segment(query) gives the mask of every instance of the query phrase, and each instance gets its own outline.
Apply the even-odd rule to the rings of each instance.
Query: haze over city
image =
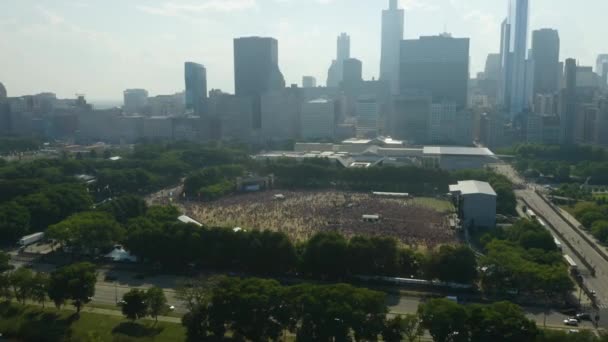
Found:
[[[381,10],[386,8],[386,1],[370,0],[173,0],[110,0],[106,1],[68,0],[46,1],[32,0],[0,1],[0,79],[9,90],[10,97],[49,91],[61,97],[73,97],[75,93],[85,93],[89,100],[121,100],[123,88],[145,88],[152,94],[165,94],[183,90],[183,61],[190,60],[203,64],[207,69],[209,88],[218,88],[230,93],[234,91],[232,38],[255,35],[274,37],[279,41],[279,63],[287,84],[300,83],[302,75],[314,75],[320,84],[325,84],[329,64],[335,56],[335,37],[344,31],[351,36],[352,56],[363,61],[363,78],[378,77],[380,64]],[[499,52],[500,24],[507,13],[507,1],[491,0],[400,0],[400,6],[405,9],[405,37],[413,39],[423,35],[434,35],[447,31],[455,37],[470,37],[471,77],[483,70],[487,54]],[[563,0],[535,0],[530,3],[530,31],[546,27],[558,29],[561,40],[561,56],[577,58],[580,65],[595,65],[595,56],[607,50],[604,25],[608,2],[601,0],[578,2]]]

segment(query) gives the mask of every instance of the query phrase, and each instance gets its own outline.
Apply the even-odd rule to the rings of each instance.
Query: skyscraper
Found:
[[[527,106],[525,90],[526,76],[526,63],[529,1],[527,0],[509,0],[509,15],[502,24],[501,31],[502,84],[501,89],[503,93],[500,99],[505,109],[513,116],[521,112]]]
[[[564,144],[574,144],[575,140],[576,126],[577,96],[576,92],[577,82],[577,67],[575,59],[567,59],[565,63],[565,72],[566,86],[561,93],[561,106],[560,113],[562,129],[562,137],[561,142]]]
[[[343,63],[345,60],[350,58],[350,37],[346,33],[342,33],[337,39],[337,56],[336,60],[333,60],[328,72],[327,85],[329,87],[339,87],[343,79]]]
[[[552,94],[558,92],[559,80],[559,76],[558,72],[559,66],[560,40],[558,30],[548,29],[535,30],[532,35],[532,55],[531,57],[534,62],[534,95],[539,94]]]
[[[443,34],[439,36],[429,36],[411,40],[403,40],[401,44],[400,69],[400,94],[410,93],[413,91],[430,94],[433,102],[455,102],[457,109],[466,108],[467,100],[469,76],[469,38],[454,38],[447,34]]]
[[[355,86],[362,82],[362,62],[355,58],[349,58],[343,61],[343,80],[342,82],[344,87],[351,86]]]
[[[404,35],[404,10],[398,8],[398,0],[389,0],[389,10],[384,10],[382,14],[382,40],[381,53],[380,80],[390,82],[392,94],[397,94],[399,90],[399,69],[400,43]]]
[[[235,95],[238,97],[251,97],[253,105],[252,111],[253,115],[253,128],[258,130],[261,126],[261,95],[269,91],[283,89],[285,86],[285,81],[278,64],[278,43],[276,39],[263,37],[244,37],[234,39],[234,63],[235,85]]]
[[[597,56],[596,67],[596,73],[602,78],[602,82],[603,82],[602,86],[606,86],[607,85],[608,77],[608,54],[601,54]]]
[[[206,70],[203,65],[191,62],[185,62],[185,89],[186,109],[192,111],[196,114],[202,114],[206,112],[207,98],[207,87]]]

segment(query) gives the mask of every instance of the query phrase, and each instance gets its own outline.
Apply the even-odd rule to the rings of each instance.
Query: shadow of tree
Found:
[[[44,312],[39,312],[37,313],[29,313],[25,316],[27,317],[20,329],[20,336],[26,341],[35,341],[46,342],[63,341],[70,336],[70,327],[77,317],[73,315],[66,318],[62,318],[58,315],[54,313]]]
[[[148,326],[133,322],[123,322],[118,325],[112,330],[112,334],[121,334],[126,335],[132,337],[152,337],[157,335],[161,333],[164,329],[163,327],[155,326]]]

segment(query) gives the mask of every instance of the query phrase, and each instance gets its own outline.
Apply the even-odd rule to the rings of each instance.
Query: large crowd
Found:
[[[209,203],[195,203],[185,204],[189,215],[207,226],[281,231],[287,234],[293,239],[301,241],[309,238],[315,233],[321,231],[334,231],[349,236],[359,235],[393,237],[405,244],[414,247],[431,247],[456,241],[455,233],[449,227],[447,214],[440,212],[413,199],[397,199],[376,197],[371,194],[330,191],[309,191],[303,192],[275,191],[234,195]],[[379,220],[370,222],[363,219],[363,215],[378,215]]]

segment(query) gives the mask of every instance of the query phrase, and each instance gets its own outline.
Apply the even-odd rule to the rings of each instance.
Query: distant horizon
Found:
[[[84,93],[92,99],[121,99],[122,91],[129,88],[145,88],[153,95],[174,93],[184,88],[183,65],[186,60],[204,64],[208,75],[208,88],[234,93],[232,44],[234,38],[246,36],[266,36],[276,38],[279,43],[279,63],[287,84],[301,83],[302,76],[314,76],[320,85],[325,84],[328,69],[336,54],[336,38],[343,31],[351,36],[352,56],[363,61],[363,77],[367,79],[378,78],[380,61],[381,12],[388,7],[389,0],[367,1],[352,7],[352,0],[137,0],[108,0],[101,2],[78,0],[22,0],[0,2],[0,64],[2,68],[0,79],[11,97],[50,91],[62,98],[73,98],[75,93]],[[400,0],[400,7],[405,9],[405,38],[409,39],[449,32],[455,37],[471,38],[470,65],[471,79],[484,68],[486,55],[499,52],[501,22],[507,15],[507,0]],[[595,58],[608,50],[605,43],[604,13],[608,13],[608,2],[604,0],[586,0],[583,5],[566,0],[534,0],[530,6],[530,32],[543,28],[558,29],[562,45],[560,60],[575,58],[580,65],[595,67]]]

